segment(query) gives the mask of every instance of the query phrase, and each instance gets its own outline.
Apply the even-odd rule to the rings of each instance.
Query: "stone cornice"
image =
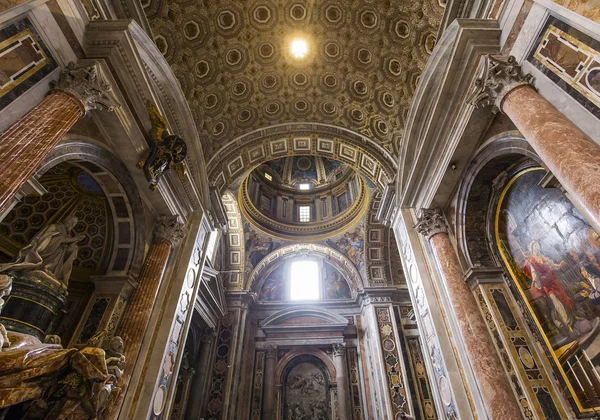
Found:
[[[467,165],[471,155],[492,118],[489,109],[477,109],[465,102],[465,98],[471,93],[481,55],[499,52],[500,31],[497,21],[489,19],[457,19],[442,33],[423,73],[409,113],[401,147],[396,182],[396,203],[401,207],[421,208],[425,207],[446,206],[455,185],[460,181],[461,168]],[[452,162],[458,170],[451,170]]]

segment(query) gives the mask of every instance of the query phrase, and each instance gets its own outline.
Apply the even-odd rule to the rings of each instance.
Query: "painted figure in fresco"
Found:
[[[327,244],[343,252],[355,265],[359,269],[361,269],[363,265],[364,247],[364,239],[361,227],[357,227],[353,232],[347,232],[338,241],[327,240]]]
[[[275,301],[283,299],[283,284],[281,277],[272,272],[271,274],[265,281],[261,289],[260,295],[260,299],[267,301]]]
[[[270,237],[264,240],[257,234],[255,230],[250,229],[248,223],[245,226],[245,250],[248,256],[249,261],[252,267],[254,267],[267,255],[271,252],[280,247],[280,244],[273,241]]]
[[[71,236],[72,231],[78,222],[77,216],[67,216],[62,222],[49,225],[41,230],[32,240],[30,244],[20,250],[15,261],[10,263],[0,264],[0,273],[11,271],[18,272],[24,272],[28,275],[33,277],[54,280],[61,283],[66,290],[78,250],[77,243],[85,238],[84,234]]]
[[[327,276],[325,280],[327,297],[329,299],[342,299],[350,297],[350,292],[349,287],[346,281],[342,278],[341,274],[334,269],[329,269],[331,270],[327,270]]]
[[[530,292],[534,298],[543,297],[550,307],[551,318],[556,326],[560,329],[566,328],[571,333],[574,321],[574,301],[566,294],[562,285],[556,276],[554,270],[563,268],[567,265],[566,261],[562,261],[558,264],[541,254],[540,249],[540,244],[536,241],[531,241],[529,248],[531,254],[525,261],[523,268],[524,273],[532,282]]]
[[[589,298],[592,303],[596,304],[600,304],[600,272],[595,266],[588,262],[584,262],[580,264],[580,270],[581,274],[587,281],[584,285],[584,289],[582,292],[582,296]]]

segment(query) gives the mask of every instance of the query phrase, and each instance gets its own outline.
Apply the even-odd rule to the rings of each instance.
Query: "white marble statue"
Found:
[[[3,298],[11,293],[12,286],[12,282],[11,278],[5,275],[0,274],[0,314],[5,302]],[[7,332],[3,324],[0,323],[0,352],[3,347],[7,347],[11,344],[8,337]]]
[[[30,277],[41,279],[58,281],[66,290],[78,250],[77,243],[86,237],[82,234],[71,236],[72,231],[79,220],[74,216],[68,216],[61,222],[46,226],[32,239],[31,243],[20,250],[15,261],[10,263],[0,264],[0,273],[5,273],[9,271],[26,273]]]

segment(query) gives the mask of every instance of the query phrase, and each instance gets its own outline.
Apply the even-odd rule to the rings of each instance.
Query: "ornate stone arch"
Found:
[[[367,262],[366,266],[368,267],[366,271],[367,279],[371,286],[393,284],[390,262],[391,264],[389,236],[390,238],[390,229],[379,221],[376,216],[378,210],[381,204],[382,195],[381,190],[378,189],[373,192],[369,205],[365,220],[365,257]],[[390,246],[396,246],[394,243]]]
[[[334,381],[336,377],[335,367],[332,361],[324,351],[316,348],[296,348],[286,353],[279,361],[277,365],[276,374],[277,381],[281,384],[284,378],[286,371],[286,369],[297,362],[299,357],[311,356],[320,361],[329,377],[330,381]]]
[[[491,138],[480,147],[467,170],[459,187],[455,216],[453,221],[460,257],[464,267],[468,268],[476,266],[489,267],[500,266],[500,261],[490,245],[493,243],[491,226],[488,222],[493,219],[493,198],[497,190],[503,188],[507,179],[507,171],[511,168],[540,162],[539,158],[524,138],[516,130],[499,134]]]
[[[242,288],[244,275],[245,247],[243,222],[235,195],[228,189],[222,196],[222,201],[228,218],[227,231],[227,235],[224,241],[226,246],[224,260],[226,262],[225,267],[228,272],[226,275],[228,289],[238,289]]]
[[[51,168],[63,162],[67,162],[80,167],[91,175],[107,194],[109,205],[113,213],[114,235],[116,244],[113,248],[107,272],[130,274],[138,274],[143,261],[146,239],[144,212],[144,207],[139,193],[132,177],[128,170],[118,157],[92,139],[79,135],[67,135],[64,142],[58,145],[46,158],[35,176],[40,176]]]
[[[344,255],[338,251],[325,245],[304,243],[284,246],[275,250],[263,258],[254,268],[248,277],[244,289],[254,292],[258,292],[262,286],[265,276],[276,268],[287,259],[295,257],[299,255],[308,256],[313,256],[323,259],[340,271],[348,283],[354,295],[365,287],[362,278],[360,274],[352,262]]]
[[[396,162],[392,155],[381,146],[367,137],[344,128],[325,124],[311,123],[289,123],[276,125],[250,132],[233,140],[216,152],[208,163],[208,175],[210,183],[223,191],[257,166],[265,162],[282,157],[301,155],[316,155],[343,162],[378,186],[382,189],[394,178],[397,168]]]

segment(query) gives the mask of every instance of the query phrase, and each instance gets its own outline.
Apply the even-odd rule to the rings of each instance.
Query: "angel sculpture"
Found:
[[[152,127],[150,134],[151,142],[151,147],[149,151],[145,153],[137,165],[139,168],[143,168],[151,190],[155,190],[162,175],[170,169],[175,170],[181,180],[185,180],[186,166],[184,161],[187,155],[187,146],[184,140],[180,137],[176,135],[169,135],[166,119],[159,112],[154,104],[147,102],[147,109],[151,119]]]

